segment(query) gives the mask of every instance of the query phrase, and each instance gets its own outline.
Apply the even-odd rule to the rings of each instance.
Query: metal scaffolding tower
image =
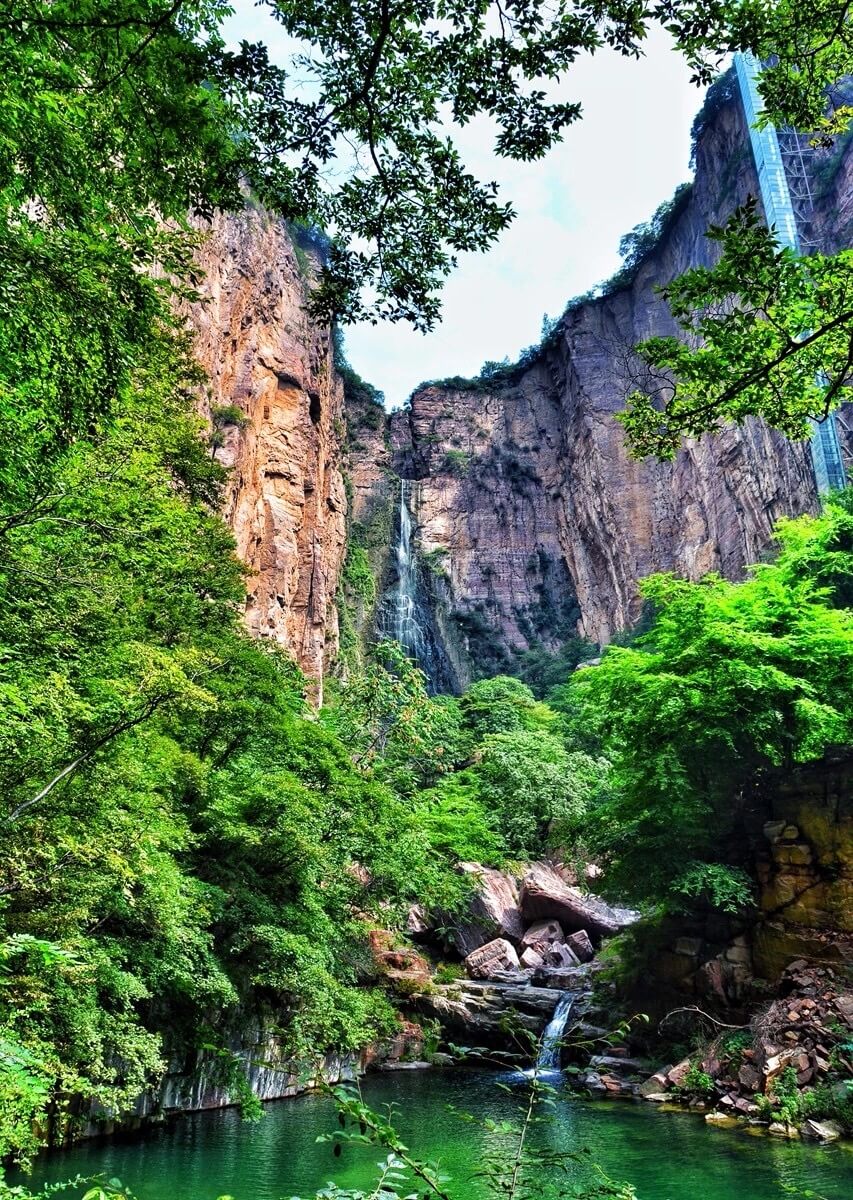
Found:
[[[807,166],[808,153],[799,134],[791,129],[778,130],[772,123],[757,129],[756,124],[765,107],[756,85],[762,69],[759,61],[750,53],[736,53],[735,68],[747,122],[762,201],[768,225],[775,228],[779,242],[799,254],[808,253],[816,247],[804,238],[812,208],[812,197]],[[822,493],[845,486],[845,472],[835,413],[830,413],[823,421],[812,421],[813,429],[810,444],[817,490]]]

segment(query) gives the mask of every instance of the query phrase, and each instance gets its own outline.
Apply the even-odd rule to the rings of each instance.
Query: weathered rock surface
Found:
[[[809,453],[756,422],[687,444],[671,465],[629,460],[617,416],[631,387],[628,349],[640,339],[675,331],[655,288],[690,267],[710,263],[714,250],[703,234],[758,189],[743,114],[736,103],[725,106],[698,144],[695,186],[678,219],[628,287],[608,297],[576,306],[563,317],[550,349],[510,381],[467,388],[449,384],[425,386],[414,393],[410,407],[392,416],[391,438],[395,470],[413,481],[411,495],[420,552],[441,564],[432,581],[434,606],[461,683],[487,661],[491,670],[510,664],[514,654],[536,644],[553,647],[576,631],[602,644],[639,617],[638,580],[653,571],[669,570],[694,579],[711,570],[739,579],[748,563],[761,559],[776,518],[816,509],[816,493]],[[835,186],[816,204],[823,237],[850,240],[851,205],[842,183],[853,168],[849,149]],[[822,219],[836,203],[845,215]]]
[[[465,980],[455,984],[435,986],[429,993],[415,997],[418,1012],[424,1016],[438,1018],[445,1030],[456,1037],[463,1036],[467,1045],[493,1045],[507,1049],[507,1018],[517,1023],[518,1027],[537,1037],[542,1033],[553,1014],[562,993],[558,990],[515,984]]]
[[[575,932],[584,930],[598,938],[614,935],[637,918],[632,912],[612,908],[599,899],[568,885],[552,867],[539,863],[532,866],[523,877],[519,894],[521,911],[526,921],[540,921],[555,920],[565,930]]]
[[[314,685],[316,702],[321,701],[323,675],[338,648],[338,616],[335,599],[345,552],[347,503],[342,470],[343,387],[334,369],[330,331],[309,318],[305,310],[306,288],[285,224],[249,207],[240,214],[215,216],[197,257],[205,275],[200,287],[203,300],[185,312],[195,333],[196,354],[210,381],[201,409],[207,418],[216,409],[234,405],[242,414],[243,424],[223,425],[224,444],[216,451],[217,460],[230,469],[224,514],[234,532],[239,556],[248,565],[246,625],[256,636],[272,638],[286,647]]]
[[[469,878],[473,886],[465,919],[456,921],[450,929],[450,939],[459,953],[465,956],[497,937],[505,938],[520,947],[525,929],[519,905],[518,883],[512,875],[470,862],[459,863],[458,869]]]
[[[594,956],[594,949],[590,939],[585,929],[582,929],[577,932],[566,936],[566,943],[581,963],[585,963],[591,961]]]
[[[562,928],[558,921],[549,920],[535,922],[529,926],[522,937],[522,944],[526,946],[545,945],[556,942],[563,942],[565,936]]]
[[[489,979],[499,972],[516,971],[520,969],[519,958],[512,944],[505,939],[499,938],[491,941],[468,954],[463,962],[471,978]]]

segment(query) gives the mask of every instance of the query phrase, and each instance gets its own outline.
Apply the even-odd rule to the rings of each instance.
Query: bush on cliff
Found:
[[[667,575],[652,576],[642,584],[643,595],[654,603],[656,616],[649,630],[628,647],[610,647],[598,668],[579,670],[557,700],[578,743],[599,748],[613,761],[612,796],[591,813],[588,836],[607,861],[610,885],[637,899],[679,905],[703,898],[723,908],[737,908],[748,899],[747,879],[736,867],[742,784],[759,769],[818,759],[833,744],[850,742],[853,735],[853,612],[846,607],[853,578],[853,519],[849,494],[829,501],[821,516],[780,521],[776,531],[778,558],[754,568],[748,581],[734,584],[711,574],[696,584]]]

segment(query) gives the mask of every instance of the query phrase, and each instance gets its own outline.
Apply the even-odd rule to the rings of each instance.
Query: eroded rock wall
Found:
[[[552,649],[573,632],[604,644],[640,616],[639,580],[653,571],[671,570],[694,580],[710,570],[735,579],[767,552],[773,524],[780,517],[816,510],[817,499],[808,447],[790,443],[758,421],[686,444],[672,464],[630,460],[617,416],[632,385],[630,347],[648,336],[676,331],[655,289],[691,266],[711,263],[713,248],[704,231],[758,190],[744,120],[738,102],[725,106],[699,141],[694,187],[679,216],[628,287],[610,296],[573,307],[563,318],[549,348],[530,367],[501,385],[429,386],[415,392],[409,409],[392,416],[394,466],[415,481],[412,493],[421,556],[434,564],[442,585],[435,592],[464,677],[488,656],[543,645]],[[849,204],[844,182],[853,167],[853,156],[843,152],[813,217],[826,242],[849,238]]]
[[[289,650],[312,683],[317,703],[321,700],[324,673],[338,649],[337,591],[346,545],[347,502],[343,476],[344,388],[334,369],[330,330],[309,318],[305,308],[309,260],[295,249],[284,223],[248,206],[242,214],[220,215],[203,229],[204,241],[198,256],[203,271],[202,300],[188,314],[196,335],[196,353],[210,380],[202,407],[206,417],[228,405],[242,412],[241,422],[221,424],[222,445],[215,451],[218,459],[229,471],[224,514],[235,534],[238,553],[249,569],[246,624],[254,635],[275,639]]]

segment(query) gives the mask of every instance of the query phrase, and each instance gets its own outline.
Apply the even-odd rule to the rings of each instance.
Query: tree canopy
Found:
[[[155,219],[236,204],[244,185],[281,216],[316,224],[332,236],[329,257],[314,303],[326,315],[386,317],[429,328],[439,313],[438,292],[458,253],[489,246],[513,217],[511,202],[501,199],[494,183],[477,179],[465,168],[451,134],[481,115],[492,124],[496,155],[530,161],[543,155],[581,115],[580,105],[561,90],[579,56],[607,46],[626,56],[639,55],[652,24],[664,25],[691,65],[697,82],[709,83],[725,53],[741,47],[775,60],[761,81],[769,117],[813,129],[824,121],[825,89],[852,68],[853,36],[849,7],[836,0],[767,5],[728,0],[610,0],[579,4],[571,0],[369,0],[265,0],[264,6],[301,47],[290,64],[275,63],[263,43],[226,47],[220,27],[230,8],[222,0],[9,0],[0,19],[0,61],[7,84],[0,110],[0,187],[10,188],[20,220],[108,231],[130,257],[158,257],[148,241]]]
[[[587,822],[591,843],[607,862],[610,885],[637,900],[684,905],[699,895],[722,907],[743,905],[749,897],[744,874],[730,870],[746,840],[734,836],[743,817],[743,785],[759,771],[817,759],[833,744],[849,744],[853,735],[853,612],[847,607],[853,568],[853,523],[849,493],[829,502],[823,515],[782,521],[777,529],[778,558],[755,567],[748,581],[735,584],[712,574],[695,583],[667,575],[653,575],[641,585],[656,614],[650,629],[629,646],[608,648],[599,667],[579,670],[552,702],[566,717],[571,737],[612,761],[609,794]]]

